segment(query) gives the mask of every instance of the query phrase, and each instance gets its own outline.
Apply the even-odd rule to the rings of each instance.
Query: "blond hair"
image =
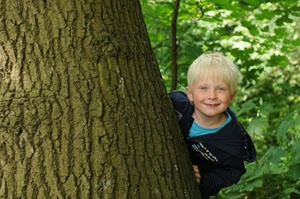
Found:
[[[229,59],[219,53],[212,53],[208,54],[204,54],[200,56],[195,60],[194,61],[189,68],[187,75],[188,87],[191,89],[194,83],[195,83],[201,79],[205,79],[210,78],[221,80],[228,84],[230,86],[231,92],[231,93],[235,93],[237,90],[238,85],[239,81],[241,75],[239,70],[235,64]]]

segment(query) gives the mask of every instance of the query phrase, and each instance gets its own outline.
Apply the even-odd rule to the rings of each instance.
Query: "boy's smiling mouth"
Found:
[[[219,105],[220,104],[209,104],[205,103],[205,105],[211,107],[215,107]]]

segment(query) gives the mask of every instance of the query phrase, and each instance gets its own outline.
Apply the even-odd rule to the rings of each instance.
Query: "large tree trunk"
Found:
[[[0,198],[99,198],[103,199],[142,198],[199,198],[199,192],[195,182],[187,153],[181,136],[156,63],[145,27],[138,0],[101,0],[89,1],[75,0],[71,1],[63,0],[22,0],[18,1],[2,0],[0,4],[0,158]]]

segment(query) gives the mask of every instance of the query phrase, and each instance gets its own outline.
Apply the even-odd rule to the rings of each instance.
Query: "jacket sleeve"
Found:
[[[242,130],[244,138],[243,142],[244,144],[244,149],[242,153],[243,157],[244,160],[248,162],[254,162],[256,159],[256,150],[253,142],[251,138],[247,132],[241,124],[241,123],[238,122],[235,113],[228,108],[227,111],[231,116],[233,119],[237,121],[237,123]]]
[[[203,199],[208,198],[209,198],[209,196],[217,195],[217,194],[222,188],[230,186],[237,183],[240,179],[243,174],[243,172],[237,169],[233,168],[216,168],[218,169],[214,169],[210,172],[201,175],[200,188],[201,193]]]
[[[188,133],[193,121],[192,114],[194,110],[194,109],[189,100],[187,96],[184,92],[178,91],[173,91],[169,93],[170,98],[173,104],[173,105],[176,115],[181,131],[185,138],[187,137]]]

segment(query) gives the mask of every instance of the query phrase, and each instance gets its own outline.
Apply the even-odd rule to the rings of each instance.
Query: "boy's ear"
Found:
[[[186,93],[188,98],[190,102],[193,102],[193,97],[192,96],[191,89],[188,87],[186,87]]]
[[[231,96],[231,103],[233,101],[236,95],[236,92],[234,92]]]

